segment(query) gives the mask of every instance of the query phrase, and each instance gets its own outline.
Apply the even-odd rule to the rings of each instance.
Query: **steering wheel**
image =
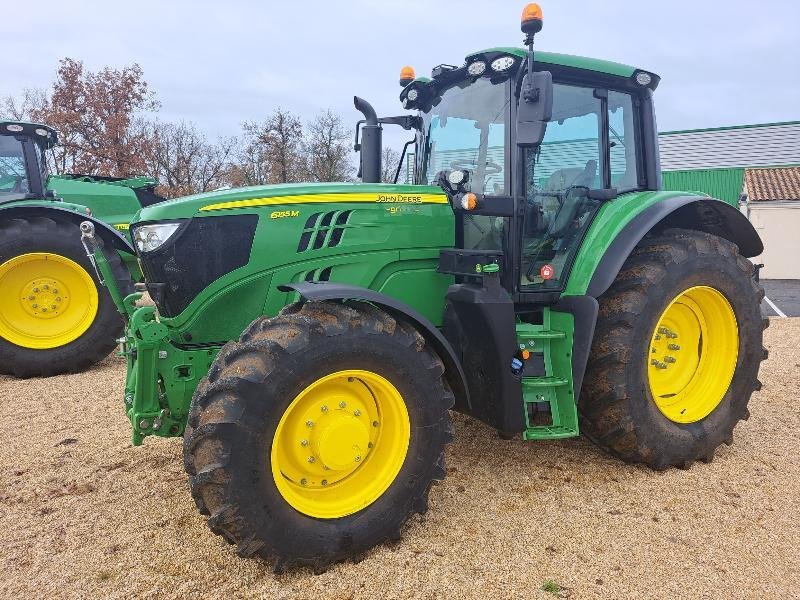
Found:
[[[474,162],[465,160],[458,160],[450,162],[450,166],[452,170],[464,170],[472,172],[476,170],[477,166]],[[503,171],[503,167],[495,162],[487,161],[484,173],[485,176],[497,175]]]

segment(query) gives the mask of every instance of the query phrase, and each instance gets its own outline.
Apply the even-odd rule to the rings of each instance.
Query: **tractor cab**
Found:
[[[503,286],[519,301],[542,301],[563,291],[579,245],[602,204],[629,192],[660,189],[660,182],[652,94],[659,80],[655,74],[605,61],[512,48],[494,48],[469,55],[461,67],[436,66],[432,78],[417,78],[407,81],[400,98],[406,108],[418,110],[420,119],[415,141],[413,176],[415,184],[440,185],[447,192],[456,213],[457,247],[478,256],[494,253],[504,263]]]
[[[43,125],[23,122],[0,121],[0,203],[16,200],[37,199],[44,198],[46,194],[45,189],[47,174],[44,152],[58,143],[55,130]]]

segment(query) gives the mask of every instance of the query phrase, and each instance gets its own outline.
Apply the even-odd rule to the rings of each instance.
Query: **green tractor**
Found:
[[[79,240],[78,227],[87,213],[102,220],[98,234],[120,252],[112,254],[112,269],[121,289],[131,293],[130,280],[140,278],[134,250],[126,236],[128,224],[135,213],[144,206],[164,200],[154,193],[155,180],[147,178],[124,179],[75,175],[47,176],[45,153],[58,142],[56,132],[47,126],[20,122],[0,121],[0,372],[18,377],[47,376],[84,370],[113,351],[124,325],[107,290],[101,285]]]
[[[522,15],[528,49],[495,48],[469,54],[462,66],[439,65],[429,78],[412,78],[405,68],[400,98],[409,115],[379,118],[366,101],[354,100],[364,117],[356,131],[363,182],[261,186],[196,195],[142,209],[130,226],[153,306],[136,307],[140,295],[109,288],[128,323],[122,348],[128,367],[124,404],[136,446],[147,436],[183,436],[185,465],[194,501],[210,527],[245,556],[258,555],[274,561],[275,571],[305,565],[319,572],[335,561],[358,558],[375,545],[397,537],[409,516],[426,511],[431,484],[445,476],[444,449],[453,436],[450,409],[481,419],[506,438],[552,440],[583,435],[622,460],[661,469],[712,460],[718,445],[731,442],[734,426],[745,417],[763,357],[760,294],[749,258],[762,252],[762,242],[745,217],[730,205],[703,195],[662,191],[652,94],[660,78],[651,72],[610,62],[532,51],[533,36],[543,23],[537,6]],[[398,124],[415,133],[414,185],[379,184],[382,125]],[[94,222],[83,222],[83,240],[107,283],[114,280]]]

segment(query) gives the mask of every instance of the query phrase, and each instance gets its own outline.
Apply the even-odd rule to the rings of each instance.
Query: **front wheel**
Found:
[[[209,528],[237,546],[240,556],[258,554],[273,561],[276,572],[294,566],[309,566],[320,572],[331,563],[363,555],[371,547],[399,536],[401,526],[414,512],[425,512],[431,482],[444,477],[444,446],[453,437],[448,411],[454,399],[443,379],[444,366],[415,329],[368,304],[307,303],[301,308],[295,305],[276,318],[258,318],[239,339],[223,348],[193,398],[184,445],[185,463],[194,499],[201,511],[209,515]]]
[[[676,229],[646,237],[626,262],[611,288],[600,299],[600,312],[579,405],[582,432],[598,445],[628,462],[640,462],[658,470],[671,466],[686,467],[696,460],[711,461],[719,444],[731,442],[735,424],[749,416],[747,405],[753,391],[761,388],[757,378],[760,363],[767,354],[761,343],[764,325],[759,307],[763,293],[753,279],[753,265],[740,255],[735,244],[719,237],[701,232]]]

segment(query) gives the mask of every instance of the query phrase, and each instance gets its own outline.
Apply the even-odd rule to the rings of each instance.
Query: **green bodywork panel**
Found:
[[[94,217],[112,225],[120,231],[127,233],[129,225],[134,215],[139,211],[141,207],[133,188],[155,184],[153,179],[143,177],[117,181],[94,180],[88,177],[84,178],[76,178],[52,176],[47,180],[47,189],[52,190],[57,197],[69,203],[73,203],[90,209]]]
[[[605,251],[627,224],[641,212],[654,204],[674,197],[692,195],[685,192],[645,191],[625,194],[603,205],[588,230],[575,259],[563,295],[585,295],[592,277]],[[699,198],[706,197],[698,194]]]

